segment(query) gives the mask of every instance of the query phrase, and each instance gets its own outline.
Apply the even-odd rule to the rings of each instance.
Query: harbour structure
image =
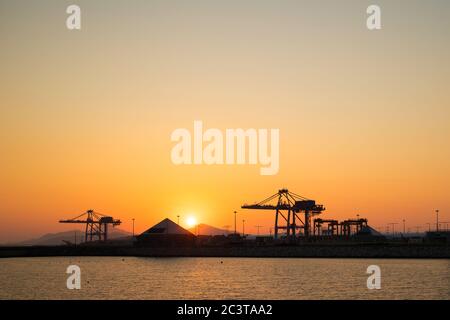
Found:
[[[313,200],[292,192],[287,189],[280,189],[278,192],[259,202],[252,204],[241,205],[243,209],[265,210],[274,211],[275,215],[273,241],[266,239],[258,239],[258,244],[294,243],[305,240],[315,242],[325,240],[331,241],[364,239],[364,241],[372,239],[381,240],[384,236],[368,225],[368,220],[364,218],[350,219],[339,221],[335,219],[325,219],[320,216],[325,211],[325,207]],[[197,228],[197,236],[192,232],[185,229],[170,219],[166,218],[137,236],[133,238],[138,246],[189,246],[207,243],[227,243],[231,245],[239,245],[250,242],[245,235],[243,226],[243,233],[242,237],[236,232],[222,237],[211,239],[200,236]],[[85,242],[98,241],[105,242],[108,238],[108,225],[115,226],[121,224],[120,220],[88,209],[86,212],[72,219],[58,221],[62,223],[82,223],[86,225]],[[234,212],[236,221],[236,210]]]
[[[292,192],[287,189],[280,189],[278,192],[259,202],[252,204],[244,204],[241,208],[245,209],[266,210],[275,211],[274,236],[275,239],[280,238],[280,232],[283,232],[282,237],[292,241],[300,239],[308,239],[328,237],[341,238],[347,238],[351,236],[363,233],[367,235],[370,234],[376,235],[374,232],[367,232],[367,230],[375,231],[377,237],[383,236],[368,226],[368,220],[364,218],[348,219],[340,222],[334,219],[323,219],[319,216],[325,211],[325,207],[314,200],[307,198]]]
[[[94,211],[91,209],[72,219],[60,220],[59,223],[85,224],[85,242],[96,241],[104,241],[108,240],[108,226],[110,225],[113,227],[121,224],[120,220]]]
[[[190,231],[185,229],[178,224],[167,218],[166,218],[161,221],[155,225],[145,231],[136,237],[137,242],[136,243],[137,246],[165,246],[163,247],[171,246],[175,247],[184,246],[191,246],[195,244],[196,236]]]
[[[311,217],[319,215],[326,209],[322,205],[318,204],[313,200],[304,197],[289,191],[286,189],[280,189],[278,192],[259,202],[252,204],[245,204],[240,207],[244,209],[268,210],[275,211],[274,238],[277,239],[281,230],[285,230],[286,237],[295,239],[301,232],[306,237],[311,236]]]

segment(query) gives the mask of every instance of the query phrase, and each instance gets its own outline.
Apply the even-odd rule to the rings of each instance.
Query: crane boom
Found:
[[[108,225],[116,226],[121,224],[121,221],[110,216],[107,216],[92,210],[88,210],[80,215],[74,218],[65,220],[59,220],[59,223],[71,223],[84,224],[86,225],[85,232],[85,242],[96,240],[95,238],[101,241],[106,241],[108,238]],[[79,219],[85,215],[86,219]]]
[[[295,239],[298,229],[303,229],[304,236],[307,237],[311,234],[311,217],[322,213],[326,209],[321,205],[316,204],[314,200],[309,199],[292,192],[290,192],[286,189],[280,189],[278,192],[263,200],[257,203],[251,204],[245,204],[240,207],[244,209],[267,210],[275,210],[275,238],[278,238],[278,230],[286,230],[286,236]],[[279,215],[285,220],[286,224],[284,225],[279,225]],[[302,220],[299,216],[300,212],[304,214],[304,219]],[[287,211],[287,216],[283,215],[282,211]]]

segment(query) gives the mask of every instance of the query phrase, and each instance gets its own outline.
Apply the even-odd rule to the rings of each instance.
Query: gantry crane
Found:
[[[85,242],[96,240],[105,241],[108,239],[108,226],[110,223],[113,227],[121,224],[121,221],[110,216],[107,216],[92,210],[88,210],[80,215],[72,219],[64,220],[60,220],[59,223],[79,223],[86,224],[85,233]],[[82,219],[85,215],[86,219]],[[94,238],[97,237],[97,239]]]
[[[322,225],[327,223],[327,230],[326,235],[331,236],[335,236],[339,234],[339,225],[340,225],[338,221],[333,219],[327,219],[315,218],[313,222],[313,234],[319,236],[323,236],[324,234]]]
[[[340,234],[344,236],[349,236],[355,233],[357,233],[361,231],[364,227],[367,227],[368,223],[367,219],[360,218],[358,219],[349,219],[341,222],[340,224],[341,230],[340,229]]]
[[[297,234],[300,234],[297,229],[303,229],[303,235],[308,238],[311,234],[311,217],[322,213],[326,209],[321,205],[316,204],[315,201],[296,194],[285,189],[281,189],[275,194],[265,199],[258,203],[249,205],[245,204],[240,208],[247,209],[270,210],[275,210],[275,222],[274,235],[276,240],[278,237],[279,229],[285,229],[287,238],[295,238]],[[286,223],[285,225],[279,225],[279,215],[283,218]],[[299,213],[304,213],[303,220],[299,217]],[[286,216],[282,213],[287,211]]]

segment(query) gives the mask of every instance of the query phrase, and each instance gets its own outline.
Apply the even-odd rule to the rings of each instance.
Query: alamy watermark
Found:
[[[67,29],[72,30],[80,30],[81,28],[81,8],[77,5],[71,5],[67,7],[66,12],[69,15],[66,20],[66,25]]]
[[[171,141],[176,143],[173,147],[171,153],[171,160],[176,165],[188,165],[195,164],[220,165],[247,164],[254,165],[261,164],[260,175],[274,175],[278,173],[279,169],[279,129],[226,129],[225,132],[215,128],[210,128],[203,131],[203,121],[194,121],[193,130],[192,134],[187,128],[179,128],[173,131],[171,135]]]
[[[367,280],[367,288],[370,290],[377,289],[381,289],[381,270],[379,266],[377,265],[371,265],[367,267],[366,273],[370,275]]]
[[[380,30],[381,28],[381,8],[377,5],[371,5],[367,8],[366,13],[369,15],[366,21],[366,25],[369,30]]]
[[[71,4],[66,9],[66,13],[70,15],[66,19],[66,25],[67,29],[72,30],[81,30],[81,9],[79,5]],[[381,30],[381,8],[377,5],[373,4],[367,7],[366,12],[368,16],[366,20],[366,25],[369,30]]]
[[[79,266],[75,265],[69,265],[66,270],[66,274],[70,274],[66,281],[66,285],[67,289],[71,290],[76,289],[78,290],[81,289],[81,270]]]

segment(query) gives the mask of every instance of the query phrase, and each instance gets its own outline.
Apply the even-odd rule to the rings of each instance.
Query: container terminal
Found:
[[[90,210],[74,218],[61,220],[59,223],[84,224],[84,242],[76,244],[66,240],[61,246],[11,246],[0,247],[0,257],[39,256],[75,256],[79,255],[100,256],[163,256],[175,257],[179,256],[250,257],[284,257],[365,258],[450,258],[450,230],[438,230],[439,222],[435,231],[426,232],[425,237],[412,237],[405,235],[395,238],[390,238],[371,227],[366,218],[349,219],[341,221],[329,218],[325,219],[321,217],[326,208],[315,201],[301,196],[286,189],[280,189],[278,192],[259,202],[241,205],[242,209],[274,211],[274,234],[251,236],[236,231],[236,211],[234,233],[208,235],[195,233],[166,218],[140,234],[118,239],[108,239],[108,229],[120,225],[122,220]]]

